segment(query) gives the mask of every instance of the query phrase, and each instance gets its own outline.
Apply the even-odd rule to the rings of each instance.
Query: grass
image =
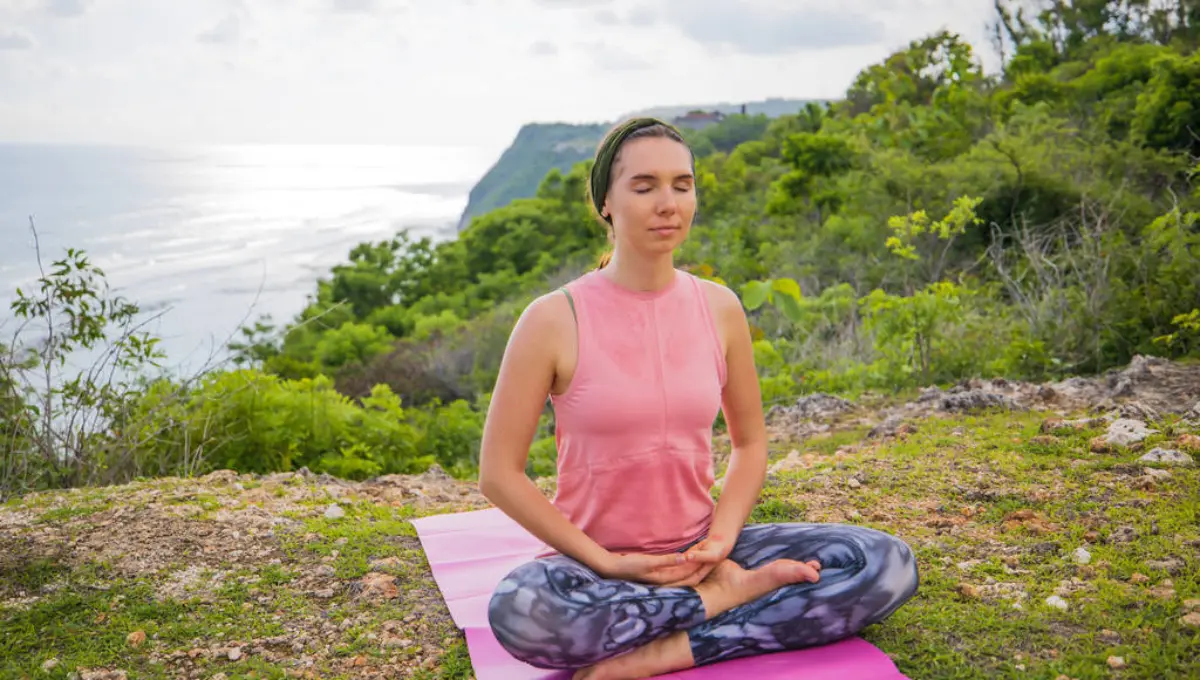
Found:
[[[1200,677],[1200,629],[1182,624],[1186,600],[1200,598],[1200,470],[1138,463],[1143,451],[1172,442],[1188,429],[1175,422],[1153,424],[1159,431],[1139,449],[1093,455],[1088,443],[1103,430],[1041,432],[1043,416],[1033,413],[995,413],[918,421],[916,431],[891,441],[870,440],[862,427],[800,442],[772,442],[772,457],[811,453],[806,466],[772,474],[751,519],[757,522],[818,521],[862,524],[894,533],[914,547],[922,581],[917,596],[886,621],[861,632],[914,680],[972,678],[1089,679]],[[186,675],[169,655],[273,636],[310,634],[296,652],[284,646],[275,661],[250,653],[238,660],[206,654],[185,667],[205,678],[224,672],[226,678],[361,677],[358,668],[405,667],[392,675],[429,680],[460,680],[474,677],[464,642],[449,620],[409,520],[438,510],[379,504],[352,493],[335,499],[309,482],[288,481],[258,492],[267,501],[294,501],[280,515],[293,523],[255,541],[272,546],[279,561],[217,559],[209,571],[224,573],[209,602],[156,597],[164,573],[124,576],[103,560],[70,563],[52,554],[0,562],[0,596],[32,595],[31,601],[0,608],[0,678],[66,678],[78,668],[122,668],[134,679]],[[146,508],[147,504],[128,495],[160,487],[165,508],[184,503],[197,507],[186,527],[217,527],[216,511],[243,508],[238,491],[151,480],[118,489],[37,496],[6,504],[6,511],[31,512],[33,529],[63,524],[73,537],[92,528],[119,507]],[[356,599],[353,585],[371,570],[393,574],[398,597],[367,602]],[[323,517],[324,509],[334,501],[346,512],[340,520]],[[128,634],[141,630],[148,640],[136,649],[127,644]],[[327,583],[337,584],[332,597],[315,597],[311,591]],[[1055,593],[1069,604],[1064,612],[1045,603]],[[1147,480],[1146,467],[1166,469],[1171,476]],[[1091,554],[1087,565],[1074,560],[1078,547]],[[1122,657],[1125,668],[1112,670],[1109,657]],[[59,665],[44,673],[41,664],[53,656]],[[315,660],[309,668],[294,665],[302,656]]]

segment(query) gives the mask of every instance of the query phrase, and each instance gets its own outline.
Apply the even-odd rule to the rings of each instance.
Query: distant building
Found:
[[[673,119],[672,124],[677,127],[692,129],[701,129],[720,122],[725,119],[725,115],[718,111],[713,111],[709,112],[697,110],[693,110],[682,116],[679,116]]]

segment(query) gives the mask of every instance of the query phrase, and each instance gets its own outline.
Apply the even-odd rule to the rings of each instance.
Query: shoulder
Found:
[[[713,315],[717,319],[725,321],[740,322],[745,319],[744,311],[741,300],[735,292],[723,284],[691,275],[695,277],[706,297]]]
[[[560,288],[538,296],[531,301],[521,313],[515,328],[523,335],[530,335],[543,339],[556,336],[559,332],[573,325],[573,316],[569,300]]]

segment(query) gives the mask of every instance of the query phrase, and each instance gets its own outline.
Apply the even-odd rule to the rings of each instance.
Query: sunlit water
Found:
[[[482,149],[456,148],[307,146],[249,146],[163,149],[0,145],[0,343],[9,344],[17,327],[9,311],[17,286],[27,286],[39,276],[29,218],[34,219],[45,264],[62,257],[68,247],[82,249],[105,271],[110,286],[150,314],[162,315],[146,329],[161,337],[168,366],[185,373],[218,357],[228,337],[263,313],[285,322],[304,307],[318,280],[362,241],[387,238],[402,230],[439,239],[451,237],[470,188],[493,159]]]

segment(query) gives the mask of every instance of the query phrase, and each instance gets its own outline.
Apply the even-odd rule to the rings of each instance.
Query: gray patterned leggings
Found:
[[[666,635],[686,629],[696,666],[735,658],[825,644],[854,635],[864,627],[887,617],[916,593],[919,578],[914,555],[904,542],[886,533],[859,526],[835,524],[785,523],[747,525],[728,558],[749,570],[780,558],[803,561],[818,560],[822,566],[819,582],[787,585],[753,602],[729,610],[707,621],[700,595],[691,587],[663,587],[603,578],[575,560],[559,555],[535,560],[518,567],[497,585],[489,605],[490,626],[500,644],[514,657],[536,667],[548,669],[579,669],[632,650]]]

